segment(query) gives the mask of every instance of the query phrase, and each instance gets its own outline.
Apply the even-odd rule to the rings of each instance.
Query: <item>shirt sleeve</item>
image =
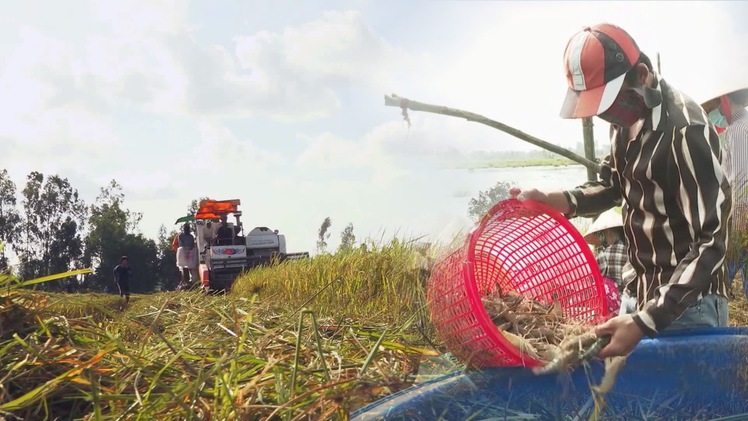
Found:
[[[734,182],[731,159],[732,154],[731,150],[733,147],[733,142],[728,138],[722,151],[721,163],[725,177],[732,182]]]
[[[600,180],[588,182],[572,190],[567,190],[563,192],[569,204],[569,212],[565,215],[570,218],[580,216],[592,216],[597,215],[613,207],[621,204],[621,194],[619,181],[617,176],[610,164],[610,155],[607,155],[601,163]]]
[[[733,191],[733,207],[738,203],[742,205],[746,203],[746,195],[748,192],[748,171],[746,171],[746,166],[748,158],[748,116],[745,120],[728,127],[726,135],[728,139],[724,150],[722,159],[727,179],[730,181]]]
[[[607,252],[603,251],[596,256],[596,260],[600,271],[602,276],[606,276],[607,270],[607,264],[606,253]]]
[[[678,169],[674,187],[678,189],[677,199],[692,233],[693,240],[689,252],[677,265],[671,279],[656,290],[654,298],[645,304],[644,309],[634,315],[634,319],[646,334],[651,337],[666,328],[684,312],[686,308],[695,303],[701,294],[706,293],[712,281],[723,268],[726,244],[726,222],[731,206],[730,190],[719,162],[719,140],[714,131],[708,126],[700,125],[691,125],[681,130],[681,136],[673,141],[672,153],[675,164]]]

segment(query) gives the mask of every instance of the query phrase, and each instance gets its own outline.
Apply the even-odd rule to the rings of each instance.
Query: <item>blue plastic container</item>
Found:
[[[656,339],[644,339],[630,355],[613,388],[604,398],[604,404],[597,408],[598,419],[662,419],[671,420],[712,419],[729,416],[733,419],[748,419],[748,327],[706,329],[684,333],[663,334]],[[362,408],[351,415],[353,420],[567,420],[587,420],[597,410],[589,385],[600,383],[604,370],[602,361],[593,361],[587,368],[581,367],[571,373],[536,376],[528,369],[519,367],[490,369],[453,374],[407,389]],[[734,416],[744,414],[744,418]]]

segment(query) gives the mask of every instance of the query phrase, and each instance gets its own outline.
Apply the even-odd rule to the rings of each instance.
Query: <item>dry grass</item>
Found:
[[[237,281],[233,293],[224,297],[204,296],[196,292],[175,292],[133,296],[128,306],[116,296],[101,294],[43,294],[19,287],[11,277],[0,275],[0,418],[23,419],[149,420],[153,419],[258,420],[346,419],[352,410],[411,385],[419,374],[439,375],[456,368],[433,361],[429,374],[425,363],[445,349],[430,342],[434,332],[424,310],[425,285],[429,264],[436,255],[418,251],[411,245],[395,242],[387,245],[316,258],[306,262],[289,262],[272,268],[257,270]],[[730,304],[732,324],[748,324],[748,301],[740,293]]]
[[[271,304],[280,312],[305,307],[341,320],[364,315],[370,321],[386,326],[400,325],[413,322],[415,316],[422,325],[426,324],[425,299],[425,287],[428,277],[430,256],[427,251],[419,252],[414,246],[397,241],[382,246],[371,244],[364,248],[358,248],[332,255],[322,255],[306,261],[287,262],[273,267],[254,270],[238,280],[233,287],[233,292],[242,296],[257,294],[263,300]]]
[[[336,257],[327,256],[307,262],[290,262],[274,268],[260,270],[239,280],[229,296],[204,296],[197,292],[165,293],[132,297],[128,306],[116,296],[97,294],[43,294],[15,287],[9,276],[1,278],[0,313],[3,328],[0,339],[0,414],[10,419],[198,419],[225,420],[284,419],[344,419],[357,408],[413,384],[422,358],[439,355],[421,339],[429,328],[421,318],[424,275],[411,246],[396,243],[368,252],[358,251]]]
[[[537,300],[528,299],[515,292],[510,292],[506,294],[491,294],[482,298],[483,305],[493,322],[508,341],[523,353],[534,360],[546,363],[559,359],[566,348],[565,338],[576,336],[590,329],[579,323],[574,323],[565,319],[560,303],[543,303]]]
[[[738,279],[736,279],[733,285],[733,289],[735,298],[730,300],[729,305],[729,310],[730,326],[748,326],[748,299],[743,292],[742,282]]]

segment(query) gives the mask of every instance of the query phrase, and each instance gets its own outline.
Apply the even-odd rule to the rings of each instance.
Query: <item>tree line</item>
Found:
[[[87,204],[67,179],[57,174],[46,175],[34,170],[28,174],[23,186],[17,186],[6,170],[0,170],[0,241],[7,243],[0,253],[0,269],[9,271],[23,280],[84,268],[93,268],[95,272],[76,278],[38,284],[36,288],[60,290],[73,288],[94,291],[114,291],[112,270],[122,256],[126,254],[135,265],[131,282],[132,291],[138,293],[174,289],[179,280],[174,253],[171,249],[171,241],[178,232],[173,229],[169,232],[163,224],[155,241],[137,231],[143,214],[125,208],[123,187],[114,180],[101,189],[93,204]],[[11,266],[8,254],[11,250],[17,257],[19,264]],[[197,208],[197,199],[188,206],[188,210]]]
[[[101,189],[94,202],[87,205],[68,179],[56,174],[46,175],[34,170],[28,174],[24,186],[19,186],[11,179],[7,170],[3,169],[0,173],[0,242],[5,242],[5,247],[0,252],[0,270],[9,271],[22,279],[30,279],[77,269],[92,268],[93,273],[74,278],[38,284],[36,288],[55,290],[73,289],[88,291],[115,291],[112,270],[119,262],[121,256],[126,255],[134,265],[130,289],[135,293],[146,293],[161,290],[175,290],[180,278],[175,255],[171,248],[172,239],[179,232],[175,229],[168,230],[162,223],[156,239],[149,239],[137,230],[143,214],[126,209],[123,187],[114,180]],[[500,182],[469,202],[468,214],[475,223],[495,202],[508,197],[509,182]],[[321,253],[327,252],[327,241],[330,236],[331,220],[327,216],[318,230],[317,250]],[[338,252],[354,249],[356,241],[351,222],[342,231]],[[187,205],[187,214],[194,214],[202,197]],[[11,250],[17,257],[18,264],[11,266],[8,255]]]
[[[31,279],[78,269],[92,268],[94,273],[35,285],[37,289],[116,292],[112,271],[123,255],[128,257],[134,269],[130,283],[132,293],[145,293],[162,290],[175,290],[181,275],[176,267],[176,257],[171,248],[172,240],[179,232],[175,229],[168,230],[162,223],[156,240],[148,238],[137,230],[143,214],[127,209],[122,186],[113,179],[101,190],[93,203],[86,203],[68,179],[57,174],[47,175],[37,171],[29,172],[22,186],[18,186],[11,178],[7,170],[0,171],[0,242],[6,242],[0,253],[0,271],[8,271],[22,279]],[[349,224],[341,234],[342,241],[339,251],[351,248],[355,242],[353,224]],[[326,226],[320,234],[320,252],[325,252],[329,233],[325,233],[331,224],[327,217]],[[199,201],[208,197],[202,197],[191,202],[186,208],[187,214],[195,214]],[[18,262],[12,266],[9,257],[10,252],[16,255]]]

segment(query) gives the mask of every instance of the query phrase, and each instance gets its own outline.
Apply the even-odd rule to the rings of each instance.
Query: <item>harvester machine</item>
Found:
[[[230,200],[202,200],[194,217],[197,245],[199,252],[199,274],[204,290],[209,293],[228,292],[236,278],[245,271],[261,266],[266,266],[288,260],[299,260],[309,258],[309,252],[287,253],[285,236],[277,231],[264,227],[255,227],[245,237],[242,223],[240,219],[242,214],[238,208],[241,203],[239,199]],[[222,216],[226,218],[226,224],[233,234],[232,238],[217,238]],[[228,215],[233,215],[235,222],[228,222]]]

